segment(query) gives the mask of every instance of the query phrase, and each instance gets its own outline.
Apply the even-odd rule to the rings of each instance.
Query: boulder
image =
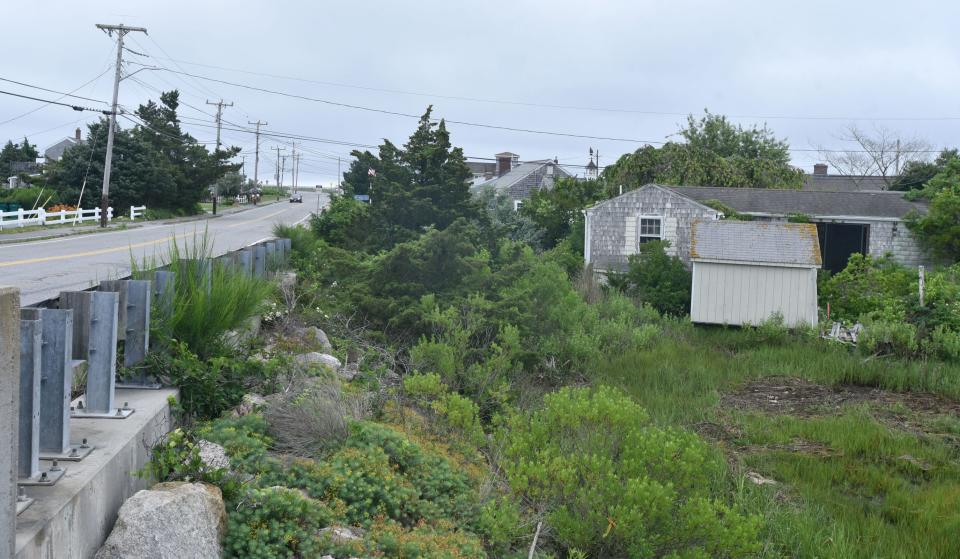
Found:
[[[204,471],[210,471],[220,469],[230,469],[231,464],[224,447],[218,444],[202,439],[197,441],[200,458],[203,463]]]
[[[258,394],[252,393],[248,393],[243,396],[241,403],[236,406],[232,411],[231,415],[234,417],[241,417],[253,413],[267,404],[267,399]]]
[[[139,491],[122,505],[113,529],[102,548],[95,554],[95,559],[218,559],[221,555],[220,541],[226,526],[226,513],[221,493],[218,487],[205,484],[181,482],[159,483],[149,490]]]
[[[320,352],[329,353],[333,351],[333,348],[326,333],[322,329],[311,326],[298,329],[297,335],[304,343],[308,344],[312,347],[316,347]]]
[[[321,529],[317,535],[322,538],[328,538],[331,544],[339,545],[361,540],[365,532],[359,528],[354,528],[339,526],[332,526]]]
[[[357,363],[346,363],[338,372],[339,376],[346,381],[350,381],[354,379],[359,373],[359,368]]]
[[[325,367],[335,372],[340,370],[341,366],[340,360],[333,356],[328,354],[317,352],[310,352],[304,354],[298,355],[294,357],[294,362],[299,365],[308,368],[319,366]]]

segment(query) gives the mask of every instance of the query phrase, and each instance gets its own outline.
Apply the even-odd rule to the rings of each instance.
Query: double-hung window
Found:
[[[638,228],[638,246],[651,241],[658,241],[662,240],[662,221],[661,217],[649,216],[639,217]]]

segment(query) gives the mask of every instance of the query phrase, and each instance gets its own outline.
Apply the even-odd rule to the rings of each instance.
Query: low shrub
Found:
[[[595,390],[564,388],[545,397],[543,408],[528,415],[513,415],[502,434],[503,454],[501,463],[514,492],[535,508],[542,508],[554,542],[564,550],[576,548],[593,557],[645,557],[682,556],[745,557],[759,551],[758,532],[761,519],[740,513],[713,496],[711,489],[723,468],[722,460],[696,435],[680,430],[655,427],[643,409],[617,390],[601,387]]]
[[[313,378],[302,390],[271,402],[264,412],[276,449],[301,456],[317,456],[340,446],[350,433],[350,422],[363,419],[368,415],[367,398],[363,395],[345,391],[338,382]]]
[[[661,313],[676,316],[683,316],[689,312],[692,276],[678,257],[668,255],[665,250],[670,246],[668,241],[654,241],[642,244],[638,253],[629,257],[628,270],[622,274],[610,274],[609,279],[611,285],[653,307]]]
[[[329,525],[334,520],[334,514],[322,502],[305,497],[300,491],[283,487],[271,487],[260,489],[249,489],[231,508],[223,541],[224,558],[249,559],[274,559],[294,557],[319,557],[325,550],[317,536],[319,530]]]

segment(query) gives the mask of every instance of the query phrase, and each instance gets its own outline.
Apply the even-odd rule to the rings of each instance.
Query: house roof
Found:
[[[554,177],[568,177],[572,175],[552,160],[544,160],[521,163],[503,175],[488,181],[474,184],[473,187],[492,187],[498,191],[517,191],[525,197],[530,191],[545,188],[552,188]],[[547,165],[554,165],[554,175],[547,174]]]
[[[67,149],[80,143],[83,141],[75,139],[77,138],[67,137],[54,144],[44,150],[44,157],[50,160],[55,161],[59,160]]]
[[[818,267],[822,265],[816,225],[812,224],[718,220],[695,222],[692,227],[690,255],[692,261],[717,261],[761,265],[777,265],[803,267]]]
[[[847,192],[868,191],[886,191],[897,177],[871,176],[834,175],[822,174],[809,174],[804,177],[802,190],[817,191]]]
[[[927,205],[923,202],[905,200],[902,192],[876,191],[837,192],[799,190],[713,187],[663,187],[677,194],[701,202],[716,200],[742,213],[786,215],[798,213],[816,217],[858,217],[903,219],[912,209],[924,213]]]

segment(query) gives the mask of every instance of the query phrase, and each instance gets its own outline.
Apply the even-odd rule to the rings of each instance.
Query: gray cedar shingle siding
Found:
[[[713,261],[736,262],[747,264],[819,267],[822,263],[816,226],[811,224],[741,221],[696,221],[692,228],[690,256],[693,261]]]
[[[474,185],[476,187],[493,187],[497,192],[508,193],[512,200],[524,200],[530,197],[533,191],[552,188],[555,179],[562,177],[571,177],[571,174],[551,160],[526,162],[519,165],[499,178]],[[547,170],[552,166],[552,174]]]
[[[721,213],[657,185],[648,185],[598,204],[586,210],[588,234],[587,263],[592,265],[596,271],[625,271],[629,256],[638,252],[637,226],[640,216],[662,216],[661,231],[663,239],[671,242],[667,252],[678,257],[689,266],[690,235],[693,222],[699,220],[716,220]]]

